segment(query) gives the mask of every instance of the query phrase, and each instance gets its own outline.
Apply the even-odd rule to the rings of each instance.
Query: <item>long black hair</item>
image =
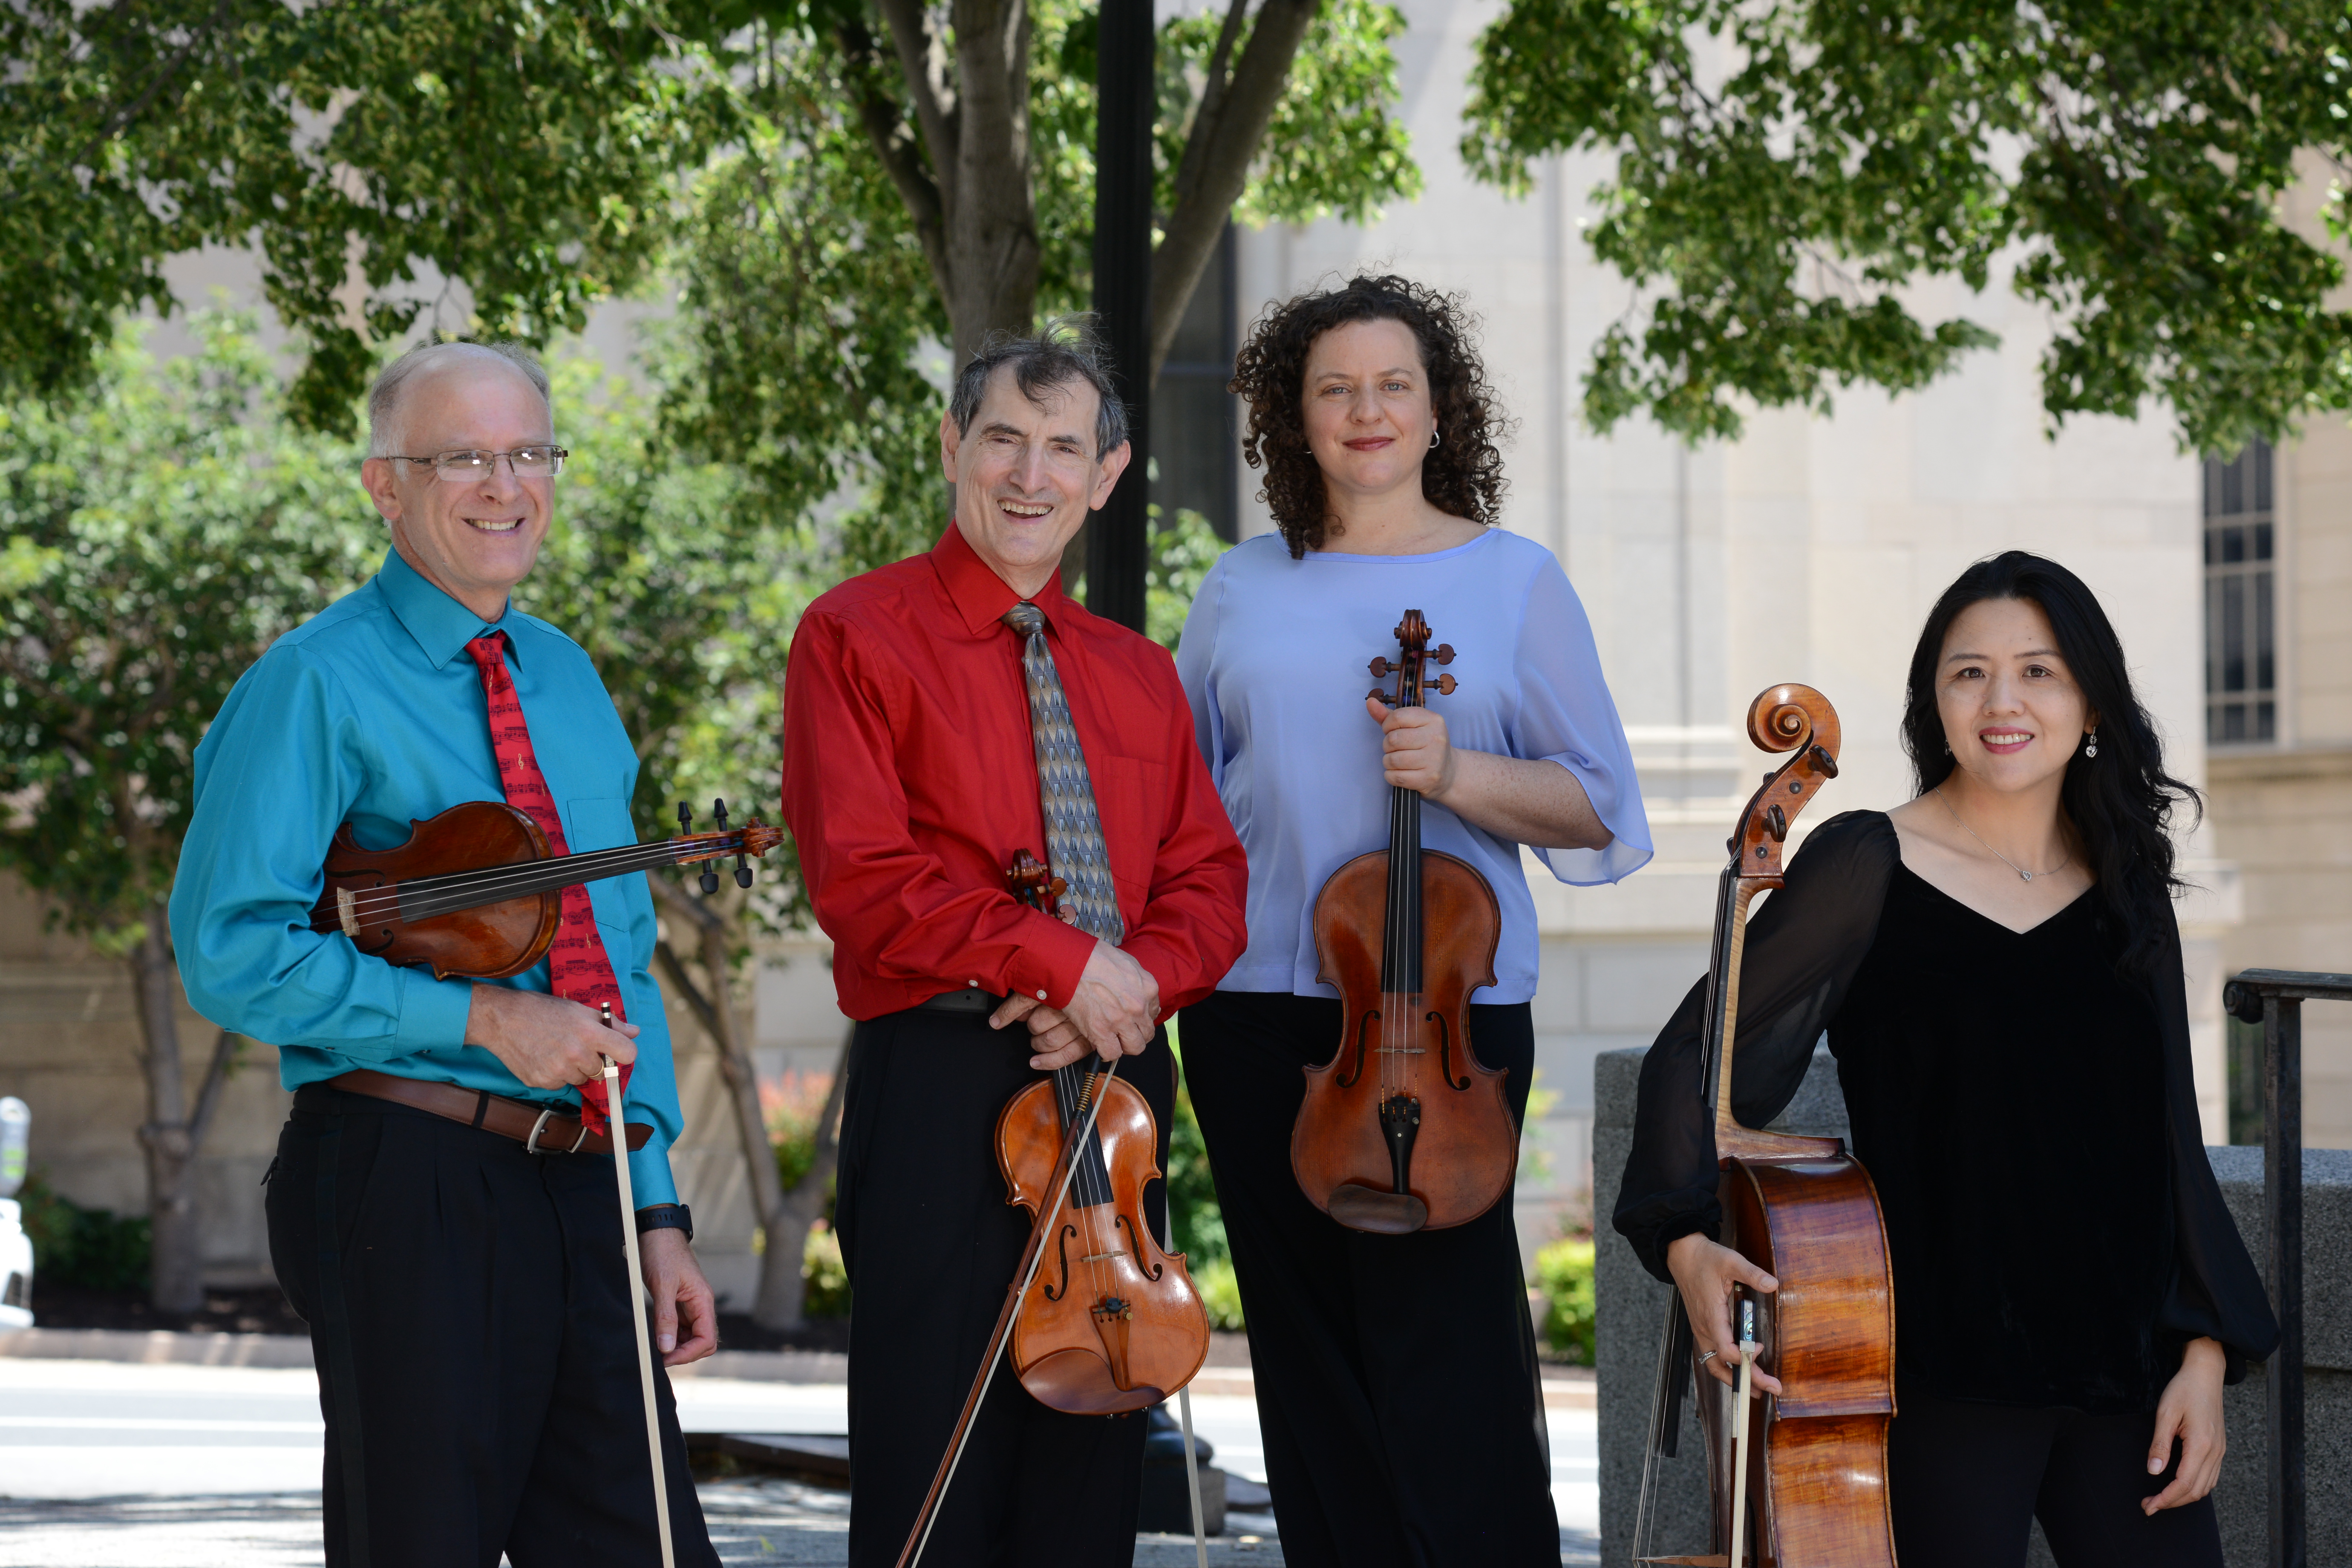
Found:
[[[2133,689],[2121,643],[2096,596],[2075,574],[2053,561],[2021,551],[2009,551],[1969,566],[1940,596],[1923,628],[1909,668],[1902,735],[1922,795],[1945,782],[1956,766],[1936,700],[1936,677],[1949,626],[1967,608],[1987,600],[2015,599],[2037,605],[2048,620],[2061,655],[2096,718],[2098,756],[2092,758],[2077,743],[2063,777],[2060,802],[2096,879],[2105,915],[2123,933],[2117,971],[2138,979],[2149,975],[2164,945],[2171,897],[2181,887],[2171,829],[2175,811],[2185,805],[2201,816],[2201,801],[2193,788],[2165,772],[2158,732]]]

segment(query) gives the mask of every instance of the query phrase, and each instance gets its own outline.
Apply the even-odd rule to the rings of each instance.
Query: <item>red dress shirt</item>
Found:
[[[807,609],[793,644],[785,686],[782,801],[819,925],[833,941],[839,1005],[860,1021],[912,1006],[940,992],[971,986],[1067,1005],[1096,939],[1014,900],[1003,874],[1020,848],[1045,858],[1045,838],[1017,634],[1000,619],[1019,600],[951,524],[933,551],[861,575],[825,593]],[[1191,713],[1169,655],[1153,642],[1078,607],[1053,581],[1035,595],[1094,785],[1127,937],[1120,946],[1156,978],[1164,1016],[1209,994],[1245,947],[1245,857],[1195,747]]]

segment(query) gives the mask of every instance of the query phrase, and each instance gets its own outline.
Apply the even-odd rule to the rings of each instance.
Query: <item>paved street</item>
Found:
[[[320,1563],[317,1488],[321,1451],[314,1379],[310,1372],[0,1358],[0,1562],[20,1568],[310,1568]],[[845,1563],[846,1494],[771,1479],[709,1482],[701,1491],[722,1560],[731,1565]],[[675,1385],[688,1429],[837,1433],[845,1430],[845,1392],[838,1386],[689,1378]],[[1597,1564],[1597,1426],[1591,1411],[1554,1411],[1549,1418],[1566,1564]],[[1220,1396],[1195,1401],[1196,1426],[1228,1472],[1262,1481],[1263,1461],[1253,1401]],[[1234,1515],[1210,1556],[1222,1568],[1280,1563],[1271,1516]],[[1162,1568],[1193,1563],[1191,1541],[1146,1535],[1139,1542],[1137,1564]]]

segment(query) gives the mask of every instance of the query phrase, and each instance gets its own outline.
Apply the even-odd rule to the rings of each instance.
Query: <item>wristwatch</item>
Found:
[[[635,1210],[635,1227],[640,1235],[656,1229],[675,1228],[685,1231],[687,1240],[690,1243],[695,1236],[689,1208],[685,1204],[663,1204]]]

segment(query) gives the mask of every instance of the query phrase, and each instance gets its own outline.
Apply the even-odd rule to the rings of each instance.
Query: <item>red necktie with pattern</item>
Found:
[[[504,657],[505,633],[471,639],[465,647],[479,668],[486,695],[490,735],[507,802],[526,814],[543,830],[552,854],[569,854],[555,803],[534,756],[528,727]],[[625,1010],[614,972],[596,926],[588,888],[577,884],[562,889],[561,921],[549,952],[552,994],[595,1010],[609,1003],[614,1022],[625,1022]],[[579,1086],[583,1100],[583,1123],[591,1135],[606,1135],[610,1126],[604,1085],[601,1079]],[[625,1092],[631,1068],[622,1067],[621,1079]]]

